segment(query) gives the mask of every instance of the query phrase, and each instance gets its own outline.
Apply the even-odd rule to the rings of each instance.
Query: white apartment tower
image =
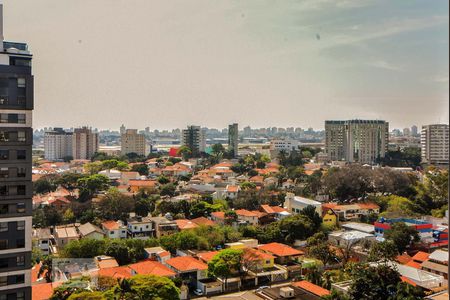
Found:
[[[72,132],[67,132],[60,128],[54,128],[53,130],[45,132],[44,137],[44,151],[45,159],[52,161],[61,160],[66,159],[64,158],[72,157],[72,142],[73,136]]]
[[[91,159],[94,154],[98,151],[99,143],[98,138],[98,134],[93,132],[89,127],[85,127],[75,129],[73,134],[72,141],[72,155],[74,159]]]
[[[449,165],[449,124],[435,124],[433,125],[428,125],[422,126],[421,137],[421,148],[422,162],[427,164],[438,165]]]
[[[325,144],[326,152],[329,160],[334,161],[346,161],[352,163],[373,164],[379,159],[384,157],[387,151],[389,135],[389,123],[381,120],[349,120],[347,121],[325,121],[325,128],[326,133]]]
[[[146,154],[146,142],[145,135],[143,134],[139,134],[137,130],[138,129],[126,129],[124,133],[121,134],[121,151],[122,155],[125,155],[131,153],[135,153],[141,156],[145,156]]]

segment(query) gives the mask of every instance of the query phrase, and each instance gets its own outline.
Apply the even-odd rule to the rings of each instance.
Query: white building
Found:
[[[127,226],[128,232],[131,237],[136,238],[146,239],[154,235],[153,220],[152,222],[151,218],[145,217],[134,217],[136,218],[129,219],[127,223],[128,223]]]
[[[292,193],[287,193],[285,199],[284,207],[285,207],[288,212],[295,213],[299,213],[300,211],[308,206],[314,206],[319,216],[322,216],[322,205],[320,202],[302,197],[298,196],[296,196]]]
[[[424,163],[436,165],[449,165],[449,124],[435,124],[433,125],[426,125],[422,127],[421,138],[422,162]]]
[[[125,155],[131,153],[135,153],[141,156],[145,156],[147,154],[146,149],[146,142],[145,135],[143,134],[139,134],[137,130],[138,129],[126,129],[124,133],[121,134],[121,151],[122,155]]]
[[[270,150],[273,151],[284,151],[289,152],[295,149],[298,149],[299,143],[298,141],[291,139],[272,139],[270,142]]]
[[[55,128],[51,131],[45,132],[44,137],[44,151],[45,159],[52,161],[61,160],[68,157],[72,157],[72,143],[73,133],[64,131],[62,128]]]

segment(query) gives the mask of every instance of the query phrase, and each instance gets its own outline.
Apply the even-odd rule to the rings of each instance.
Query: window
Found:
[[[3,196],[7,196],[9,195],[9,191],[8,186],[0,186],[0,195]]]
[[[19,284],[24,283],[25,279],[25,275],[24,274],[20,274],[20,275],[11,276],[13,277],[13,283],[15,284]]]
[[[6,286],[7,284],[7,276],[1,276],[0,279],[0,286]]]
[[[25,246],[25,239],[17,239],[16,242],[16,247],[19,248],[24,248]]]
[[[7,204],[1,204],[0,207],[0,214],[7,214],[9,211],[9,205]]]
[[[0,114],[0,123],[8,123],[8,115],[9,114],[4,113]]]
[[[17,87],[22,88],[26,87],[26,82],[25,78],[18,78],[17,81]]]
[[[21,124],[25,124],[26,122],[26,115],[24,114],[18,114],[17,117],[17,123]]]
[[[25,211],[25,203],[17,203],[16,205],[17,209],[17,213],[24,213]]]
[[[18,167],[17,173],[17,177],[26,177],[26,168],[22,167],[20,167],[19,169]]]
[[[17,136],[17,141],[20,142],[25,142],[26,140],[26,135],[25,131],[18,131]]]
[[[0,261],[0,269],[5,268],[7,268],[9,265],[9,259],[7,258],[1,258]]]
[[[3,168],[0,168],[0,178],[8,178],[9,176],[9,168],[5,167],[1,167]]]
[[[113,233],[114,235],[114,231],[110,231],[111,236]]]
[[[26,158],[26,150],[17,150],[17,159],[20,160],[25,160]]]
[[[0,242],[0,250],[8,249],[8,240],[4,239],[1,239]]]
[[[9,158],[9,150],[0,150],[0,160],[8,160]]]
[[[10,138],[9,132],[5,131],[0,131],[0,142],[7,142],[11,139]]]
[[[25,300],[25,293],[23,292],[17,292],[16,296],[16,300]]]
[[[20,266],[24,266],[25,264],[25,258],[22,254],[21,256],[17,256],[16,259],[17,264],[15,265]]]
[[[20,230],[25,230],[25,221],[17,221],[17,228],[18,232]]]
[[[17,187],[17,195],[25,195],[26,193],[26,186],[24,185],[20,185],[18,186]]]
[[[8,231],[8,222],[1,222],[0,225],[0,232],[4,232]]]

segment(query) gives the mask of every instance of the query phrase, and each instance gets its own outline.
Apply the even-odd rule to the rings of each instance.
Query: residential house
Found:
[[[355,245],[364,240],[375,240],[375,235],[354,230],[352,231],[337,231],[331,232],[328,236],[328,240],[332,243],[338,246],[349,247]]]
[[[53,250],[53,246],[54,240],[50,228],[35,228],[37,229],[33,229],[33,239],[38,248],[41,250],[44,255],[48,255],[52,254]]]
[[[132,275],[138,275],[136,274],[145,275],[151,275],[169,277],[175,277],[176,273],[170,269],[166,266],[159,262],[151,260],[147,260],[139,262],[129,265],[129,266],[132,271]]]
[[[111,221],[106,221],[101,224],[101,226],[106,236],[106,237],[114,239],[116,238],[123,239],[127,238],[127,226],[124,225],[122,221],[118,220],[118,221],[109,220]]]
[[[329,290],[323,288],[308,281],[304,280],[301,281],[294,282],[293,281],[292,286],[296,287],[306,292],[313,294],[318,297],[322,298],[331,294]]]
[[[254,248],[244,248],[243,261],[243,270],[255,279],[255,285],[265,284],[266,283],[280,281],[288,279],[288,271],[281,267],[274,264],[275,257],[272,255]]]
[[[128,279],[132,277],[133,276],[132,271],[129,266],[121,266],[117,267],[114,267],[101,269],[98,271],[98,275],[101,276],[106,277],[110,277],[116,279]]]
[[[225,213],[222,211],[218,211],[216,212],[212,212],[211,215],[211,220],[219,225],[224,225],[225,223]]]
[[[167,251],[161,247],[157,246],[156,247],[152,247],[146,248],[144,250],[146,254],[146,258],[150,259],[151,260],[157,261],[161,263],[165,263],[165,261],[171,258],[171,255],[169,251]]]
[[[237,209],[239,210],[235,210],[235,212],[237,216],[239,224],[244,225],[258,225],[258,219],[260,215],[259,213],[255,211],[251,211],[244,209]]]
[[[295,249],[287,245],[280,243],[272,242],[274,243],[264,244],[259,246],[258,249],[262,251],[270,254],[274,256],[275,258],[275,263],[280,264],[286,264],[293,261],[297,261],[300,257],[304,255],[304,252],[300,250]]]
[[[186,219],[177,219],[175,221],[177,225],[179,230],[181,231],[195,228],[199,227],[198,225],[190,220]]]
[[[325,206],[323,206],[322,219],[322,223],[329,228],[332,228],[337,226],[338,222],[338,217],[334,210],[325,208]]]
[[[98,268],[101,269],[109,268],[118,267],[119,265],[116,259],[112,257],[104,255],[99,256],[95,257],[95,261]]]
[[[300,211],[308,206],[312,206],[315,207],[317,213],[321,216],[322,214],[322,203],[321,203],[317,201],[298,196],[296,196],[292,193],[287,193],[285,199],[284,207],[286,208],[288,212],[295,213],[299,213]]]
[[[130,192],[135,193],[136,193],[140,190],[144,190],[148,192],[155,192],[157,188],[157,181],[153,180],[140,180],[130,179],[128,182],[128,184]]]
[[[137,180],[141,177],[139,173],[137,172],[131,171],[133,172],[122,172],[120,178],[122,183],[126,185],[129,183],[129,180]]]
[[[104,238],[104,234],[103,230],[96,226],[88,222],[77,227],[81,238],[98,239],[102,239]]]
[[[203,217],[199,217],[197,218],[189,220],[199,226],[215,226],[216,224],[215,222],[207,218]]]
[[[133,217],[135,218],[130,218],[127,222],[128,235],[134,238],[147,239],[154,236],[154,232],[153,223],[152,219],[148,217]]]
[[[421,269],[435,274],[441,275],[446,279],[448,279],[448,261],[449,255],[448,251],[438,249],[433,252],[428,256],[428,260],[423,261],[421,265]]]
[[[170,235],[179,231],[178,226],[176,222],[174,221],[169,220],[165,217],[150,217],[149,219],[153,222],[153,226],[155,235],[156,238],[160,238],[162,236]]]
[[[75,226],[71,225],[66,225],[68,226],[57,226],[54,231],[54,237],[56,242],[56,246],[60,248],[62,248],[66,245],[71,241],[79,239],[79,235]]]
[[[190,286],[198,288],[199,286],[198,280],[202,279],[207,278],[207,272],[208,266],[204,263],[197,259],[191,256],[180,256],[174,258],[168,259],[165,263],[170,269],[176,272],[177,276],[186,281],[188,281]]]
[[[339,221],[351,221],[358,220],[362,217],[366,217],[372,214],[377,214],[380,212],[380,208],[377,204],[373,203],[362,203],[346,204],[328,203],[324,203],[322,206],[325,211],[330,209],[334,211],[338,215]]]
[[[240,186],[236,185],[227,185],[225,189],[225,194],[224,194],[226,198],[231,199],[236,199],[240,190]]]

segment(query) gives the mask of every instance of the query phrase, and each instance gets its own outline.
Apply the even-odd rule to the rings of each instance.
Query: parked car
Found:
[[[200,289],[195,289],[194,292],[194,294],[198,296],[202,296],[203,295],[203,291]]]

